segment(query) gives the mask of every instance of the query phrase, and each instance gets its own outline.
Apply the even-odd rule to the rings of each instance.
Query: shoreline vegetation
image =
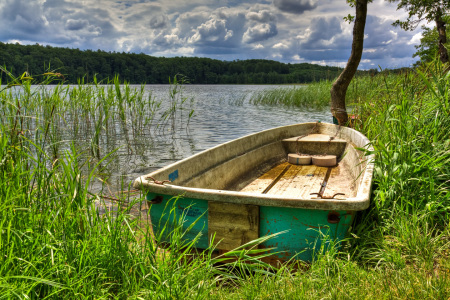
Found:
[[[100,213],[98,203],[105,204],[101,193],[93,194],[89,188],[94,180],[103,180],[102,167],[115,150],[97,155],[96,132],[106,127],[111,118],[126,119],[125,125],[150,126],[152,119],[140,118],[138,114],[152,105],[151,99],[140,98],[139,89],[129,90],[117,82],[109,87],[78,85],[69,90],[59,85],[47,90],[46,85],[60,78],[57,73],[45,73],[39,80],[40,86],[26,74],[16,77],[4,70],[10,85],[0,90],[1,121],[0,136],[0,298],[90,299],[96,298],[185,299],[316,299],[355,298],[446,299],[450,297],[450,98],[450,76],[438,61],[423,67],[400,74],[381,73],[371,76],[360,76],[354,79],[349,89],[347,100],[357,118],[353,126],[372,141],[376,157],[372,200],[369,209],[359,213],[346,239],[338,246],[330,239],[328,251],[319,251],[312,263],[298,262],[272,267],[258,260],[265,257],[265,252],[257,249],[236,249],[225,256],[213,257],[214,244],[202,254],[190,255],[193,245],[183,239],[184,232],[177,226],[171,228],[171,245],[165,249],[160,248],[159,236],[152,233],[145,212],[138,218],[133,213],[133,207],[146,206],[144,194],[120,193],[116,207]],[[294,105],[313,109],[312,105],[323,107],[329,99],[329,82],[323,81],[301,88],[278,89],[266,94],[259,94],[250,100],[255,105]],[[62,116],[76,115],[80,124],[90,124],[93,135],[88,138],[92,151],[86,154],[74,143],[69,147],[60,148],[57,128]],[[182,103],[175,89],[171,109],[167,113],[167,127]],[[131,122],[125,110],[131,108],[135,114]],[[180,224],[184,216],[172,216]]]
[[[227,61],[195,57],[155,57],[143,54],[138,54],[72,49],[47,46],[13,44],[0,42],[0,66],[6,66],[11,73],[18,74],[25,72],[32,75],[41,74],[50,69],[63,75],[66,83],[76,84],[80,81],[85,82],[93,82],[94,75],[99,82],[107,82],[120,75],[122,80],[132,84],[167,84],[168,80],[178,74],[182,74],[193,84],[293,84],[317,82],[323,80],[331,80],[340,74],[343,69],[339,67],[323,66],[308,63],[288,64],[275,61],[259,59]],[[377,68],[365,71],[358,71],[356,75],[378,74]],[[405,68],[388,70],[392,73],[404,72]],[[0,74],[1,81],[7,80],[4,74]]]

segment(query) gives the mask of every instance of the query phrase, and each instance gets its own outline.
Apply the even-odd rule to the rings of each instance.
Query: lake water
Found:
[[[288,86],[262,85],[145,85],[139,99],[140,86],[132,86],[127,94],[125,85],[121,87],[121,97],[117,97],[117,91],[114,86],[63,86],[60,91],[54,86],[33,86],[32,99],[19,87],[11,91],[22,101],[21,113],[28,116],[20,126],[27,137],[32,140],[39,136],[45,136],[43,144],[49,157],[55,159],[64,157],[64,152],[74,145],[80,157],[81,165],[88,166],[115,150],[101,165],[101,171],[99,175],[112,191],[127,189],[128,185],[137,177],[204,150],[246,135],[270,128],[298,123],[320,121],[331,122],[331,114],[328,109],[321,111],[308,110],[292,107],[257,105],[250,103],[251,96],[266,90],[281,88],[293,88]],[[13,106],[3,106],[4,115],[0,115],[2,122],[14,122],[17,109]],[[91,186],[94,193],[102,187],[100,179]],[[94,158],[91,164],[83,163]],[[58,93],[56,97],[51,94]]]
[[[281,86],[257,85],[184,85],[182,92],[182,98],[188,98],[178,111],[174,121],[170,121],[165,127],[154,125],[152,130],[136,139],[129,139],[130,147],[134,150],[132,154],[124,146],[118,152],[115,174],[120,175],[116,178],[117,182],[130,182],[137,177],[194,154],[222,143],[253,133],[270,128],[304,122],[313,122],[318,121],[331,122],[331,114],[329,110],[321,111],[307,111],[304,109],[273,106],[254,105],[248,102],[252,94],[263,90],[279,88]],[[147,85],[146,89],[151,90],[154,98],[162,100],[162,106],[169,106],[169,85]],[[120,138],[117,145],[126,143],[126,139]],[[193,116],[189,119],[189,113],[194,112]]]

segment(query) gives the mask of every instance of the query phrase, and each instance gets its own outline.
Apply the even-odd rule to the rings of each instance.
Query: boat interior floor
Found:
[[[311,199],[330,198],[336,194],[335,199],[344,199],[354,197],[356,193],[355,181],[348,170],[344,165],[339,164],[334,167],[320,167],[313,165],[295,165],[287,162],[283,162],[273,167],[262,175],[251,182],[241,189],[242,192],[247,192],[261,194],[277,195],[291,198]],[[317,195],[321,193],[321,197]]]

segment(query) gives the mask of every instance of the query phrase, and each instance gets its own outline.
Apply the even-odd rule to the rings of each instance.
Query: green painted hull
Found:
[[[260,237],[284,231],[288,231],[269,239],[259,247],[264,248],[275,248],[271,251],[281,262],[293,258],[311,262],[315,255],[323,250],[327,250],[331,243],[337,245],[343,240],[353,220],[354,212],[318,210],[312,210],[295,208],[260,206],[259,233]],[[161,238],[163,242],[169,242],[169,236],[178,224],[186,242],[197,240],[194,247],[205,250],[210,244],[208,233],[208,201],[205,200],[173,197],[165,195],[161,203],[151,205],[150,214],[154,233]],[[152,193],[147,193],[147,200],[151,200],[160,195]],[[330,219],[330,215],[335,217]]]

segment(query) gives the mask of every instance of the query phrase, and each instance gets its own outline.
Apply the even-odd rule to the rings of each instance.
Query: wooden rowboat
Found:
[[[190,239],[202,233],[196,244],[196,248],[207,249],[211,236],[215,233],[215,241],[219,241],[218,250],[228,251],[257,238],[286,230],[290,230],[264,242],[260,247],[274,248],[276,259],[285,260],[293,258],[310,261],[321,246],[323,235],[335,241],[343,240],[357,212],[368,208],[370,196],[373,170],[373,156],[363,149],[372,150],[368,140],[363,134],[350,128],[318,122],[299,124],[275,128],[246,136],[217,146],[138,178],[134,181],[134,187],[146,191],[148,200],[152,203],[150,211],[154,231],[158,231],[157,224],[168,222],[168,215],[164,213],[168,201],[174,196],[182,196],[177,200],[175,211],[185,216],[184,227],[192,226],[189,232]],[[288,162],[288,156],[292,152],[321,159],[326,155],[337,157],[337,165],[328,167],[313,165],[300,165]]]

